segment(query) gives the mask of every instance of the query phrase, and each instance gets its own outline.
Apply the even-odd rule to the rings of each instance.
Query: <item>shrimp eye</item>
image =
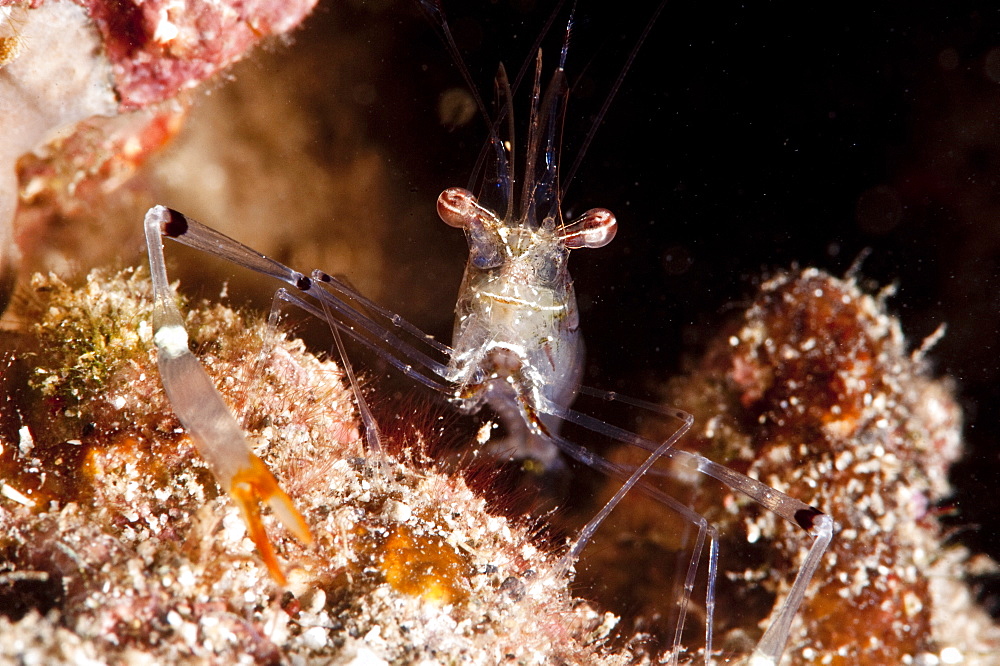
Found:
[[[450,226],[464,229],[469,243],[471,263],[481,269],[495,268],[503,263],[503,244],[497,230],[501,223],[493,213],[479,204],[475,196],[466,189],[455,187],[447,189],[439,195],[437,202],[437,211],[442,220]]]
[[[566,248],[570,249],[591,248],[599,248],[607,244],[616,236],[617,224],[614,214],[610,211],[602,208],[596,208],[587,211],[580,217],[565,227],[562,236],[562,240]]]
[[[479,218],[481,210],[474,195],[464,188],[454,187],[444,190],[437,199],[437,213],[442,220],[450,226],[458,228],[467,228]]]

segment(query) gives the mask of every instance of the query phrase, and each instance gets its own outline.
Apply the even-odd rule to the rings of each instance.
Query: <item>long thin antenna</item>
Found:
[[[578,153],[569,170],[564,172],[562,179],[562,196],[567,191],[582,161],[620,88],[626,75],[632,66],[639,50],[645,41],[662,11],[667,4],[667,0],[662,0],[646,25],[638,40],[632,49],[623,67],[604,102],[584,140]]]
[[[462,57],[452,35],[439,0],[417,0],[418,4],[435,28],[469,89],[489,130],[489,140],[480,151],[470,177],[470,181],[475,181],[478,177],[491,147],[498,152],[502,146],[500,138],[500,128],[505,121],[512,122],[512,107],[506,103],[499,108],[495,119],[491,119],[469,70]],[[559,0],[554,9],[549,15],[542,29],[536,37],[511,86],[507,84],[509,90],[508,99],[512,99],[533,62],[542,42],[558,17],[566,0]],[[510,181],[509,188],[513,189],[513,166],[509,166]],[[470,182],[469,189],[474,192],[477,188],[475,182]]]

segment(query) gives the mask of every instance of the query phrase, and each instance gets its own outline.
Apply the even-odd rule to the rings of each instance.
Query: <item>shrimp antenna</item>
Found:
[[[542,29],[537,35],[511,86],[505,71],[498,72],[497,84],[500,97],[506,97],[505,102],[498,104],[497,118],[492,119],[479,93],[478,88],[455,42],[439,0],[417,0],[425,15],[434,27],[453,60],[476,103],[481,116],[489,129],[488,140],[479,153],[470,177],[470,190],[474,190],[476,181],[482,171],[491,147],[497,152],[499,177],[508,190],[513,176],[512,168],[505,154],[503,143],[500,139],[500,129],[505,120],[513,122],[511,105],[512,91],[516,92],[532,64],[543,40],[547,36],[565,4],[566,0],[560,0],[547,19]],[[509,201],[509,195],[505,191],[505,196]]]
[[[499,136],[499,122],[495,125],[490,121],[490,117],[484,102],[461,55],[449,26],[444,12],[439,0],[418,0],[419,5],[435,28],[456,65],[474,100],[481,115],[485,120],[489,129],[489,134],[487,146],[492,146],[497,158],[497,166],[501,182],[509,182],[509,168],[506,149]],[[484,147],[484,151],[489,149]]]
[[[653,26],[667,4],[667,0],[662,0],[659,4],[634,45],[611,89],[583,141],[575,159],[570,168],[562,175],[562,196],[567,191],[587,151],[609,110],[612,103],[620,89],[625,76],[629,72],[640,49],[649,35]]]

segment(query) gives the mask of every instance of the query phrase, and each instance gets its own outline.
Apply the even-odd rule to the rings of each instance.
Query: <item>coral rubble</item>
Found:
[[[193,308],[187,323],[207,368],[242,418],[253,443],[305,515],[317,540],[313,548],[302,547],[266,518],[289,577],[288,589],[277,588],[255,555],[238,512],[198,458],[163,397],[153,361],[147,279],[128,270],[111,278],[95,274],[76,290],[54,278],[37,277],[16,310],[14,349],[4,360],[0,472],[9,490],[0,504],[0,659],[53,663],[149,659],[157,663],[588,663],[626,663],[628,654],[607,652],[603,644],[616,623],[570,595],[565,577],[553,573],[557,556],[534,540],[530,528],[487,513],[485,500],[472,493],[461,477],[443,473],[424,461],[415,440],[382,478],[365,461],[354,421],[352,401],[335,364],[316,360],[298,341],[278,340],[265,361],[257,362],[266,326],[218,305]]]
[[[268,355],[258,353],[270,333],[263,324],[219,305],[194,307],[186,321],[202,360],[242,419],[257,452],[277,475],[310,524],[317,544],[304,548],[266,518],[291,581],[286,590],[276,586],[256,557],[238,512],[199,459],[164,399],[153,360],[147,282],[141,273],[126,271],[112,277],[94,273],[79,288],[38,276],[8,319],[0,411],[0,649],[4,658],[62,663],[148,657],[158,662],[367,663],[628,663],[662,647],[677,596],[669,563],[684,549],[684,526],[633,494],[585,552],[581,585],[602,605],[628,614],[615,640],[617,617],[575,597],[555,570],[556,553],[527,526],[494,514],[462,478],[426,458],[434,445],[411,433],[384,477],[366,462],[340,369],[305,352],[301,342],[279,336]],[[960,415],[947,383],[930,378],[923,347],[908,351],[897,321],[885,312],[885,295],[866,296],[855,283],[810,270],[771,278],[741,320],[718,336],[696,368],[669,385],[669,399],[697,415],[697,434],[684,444],[833,514],[841,527],[798,616],[789,646],[791,663],[995,663],[1000,632],[973,603],[963,580],[964,551],[944,547],[933,504],[948,491],[945,472],[960,450]],[[785,593],[809,538],[758,507],[679,470],[665,470],[664,486],[705,513],[722,534],[716,659],[729,662],[745,656],[775,600]],[[698,596],[684,636],[685,659],[698,657]]]

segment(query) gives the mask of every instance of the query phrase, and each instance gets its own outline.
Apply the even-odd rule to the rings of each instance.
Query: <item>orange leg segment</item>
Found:
[[[250,453],[250,467],[241,469],[233,476],[229,492],[234,501],[239,508],[247,526],[250,537],[257,547],[264,562],[275,581],[282,586],[287,585],[287,580],[279,564],[273,547],[266,533],[261,517],[259,502],[263,502],[270,506],[278,518],[297,539],[307,545],[312,544],[312,537],[307,524],[286,493],[280,488],[276,479],[261,459]]]

